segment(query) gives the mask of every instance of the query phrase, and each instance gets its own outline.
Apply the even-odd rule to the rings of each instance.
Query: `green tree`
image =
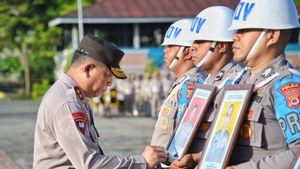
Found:
[[[30,71],[32,60],[40,57],[43,58],[52,57],[55,52],[55,45],[59,43],[59,36],[61,31],[57,28],[47,28],[47,18],[42,14],[45,9],[45,5],[33,0],[13,0],[11,1],[0,1],[0,50],[6,54],[6,57],[13,55],[18,57],[20,61],[24,74],[24,95],[29,97],[30,93],[31,85]]]
[[[53,58],[56,51],[56,46],[60,43],[60,39],[62,31],[61,28],[55,27],[48,27],[49,20],[53,18],[67,13],[77,8],[77,1],[73,0],[2,0],[0,3],[0,51],[4,57],[15,56],[19,57],[24,74],[24,95],[29,97],[31,90],[31,85],[32,81],[31,77],[31,73],[35,73],[40,74],[39,77],[43,77],[40,71],[35,70],[33,69],[39,66],[33,66],[34,61],[44,59],[45,61]],[[96,2],[96,0],[85,0],[83,4],[86,6]],[[54,66],[45,62],[39,62],[40,66]],[[37,75],[33,76],[37,78]]]

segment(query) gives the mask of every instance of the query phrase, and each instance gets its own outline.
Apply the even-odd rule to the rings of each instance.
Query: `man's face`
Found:
[[[92,97],[101,96],[108,88],[111,85],[112,81],[112,76],[113,76],[111,72],[106,65],[102,64],[96,64],[94,68],[90,70],[89,89],[89,95],[92,95],[89,97]]]
[[[174,45],[167,45],[164,49],[164,61],[166,66],[169,67],[177,54],[180,48],[180,46]]]
[[[204,58],[204,57],[209,50],[211,46],[212,43],[208,41],[195,40],[190,49],[189,53],[192,58],[192,60],[195,66],[196,65]],[[210,59],[208,59],[201,67],[201,68],[205,68],[207,64]]]
[[[235,62],[240,63],[245,61],[251,49],[258,38],[262,30],[256,29],[241,29],[243,30],[238,30],[233,36],[234,43],[233,46],[233,51],[234,55],[233,58]],[[257,53],[258,53],[256,49],[254,56]],[[252,57],[254,58],[256,57]]]

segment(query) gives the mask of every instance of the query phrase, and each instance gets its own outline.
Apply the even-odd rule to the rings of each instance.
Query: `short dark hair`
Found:
[[[71,62],[72,67],[73,65],[77,66],[81,65],[87,61],[87,60],[91,60],[92,59],[100,63],[103,63],[99,61],[94,59],[94,58],[89,56],[86,52],[81,51],[77,49],[77,50],[74,51],[73,56]]]

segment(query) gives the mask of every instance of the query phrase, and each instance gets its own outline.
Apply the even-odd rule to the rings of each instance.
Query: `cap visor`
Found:
[[[112,73],[116,78],[121,79],[126,79],[127,77],[127,76],[124,71],[120,68],[116,67],[111,67],[110,69]]]

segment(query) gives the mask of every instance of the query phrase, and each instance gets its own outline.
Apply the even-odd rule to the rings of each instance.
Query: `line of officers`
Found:
[[[163,103],[160,109],[159,116],[152,136],[151,145],[167,147],[169,142],[187,107],[195,84],[203,84],[217,86],[218,93],[208,113],[202,121],[198,130],[186,155],[181,159],[175,161],[171,164],[167,163],[171,168],[195,168],[200,158],[200,154],[207,139],[220,102],[224,86],[232,84],[255,84],[255,89],[240,130],[237,141],[230,159],[228,168],[288,168],[299,148],[300,128],[300,73],[293,67],[293,63],[288,63],[285,57],[284,50],[293,30],[299,27],[298,15],[294,3],[289,0],[285,1],[279,0],[275,2],[269,0],[261,2],[257,0],[251,1],[243,0],[238,5],[235,11],[225,6],[215,6],[204,9],[193,19],[184,19],[177,21],[170,26],[165,35],[163,44],[165,53],[164,58],[165,63],[176,76],[176,80]],[[280,15],[276,16],[275,11],[281,11]]]
[[[116,115],[135,116],[145,116],[155,118],[157,118],[159,110],[163,101],[166,97],[174,81],[174,77],[167,70],[163,69],[161,70],[163,71],[154,73],[150,76],[146,76],[135,74],[129,75],[127,79],[123,80],[117,79],[113,82],[108,91],[104,93],[101,97],[95,97],[90,100],[90,104],[92,105],[93,112],[96,114],[107,117]]]
[[[92,113],[86,104],[85,97],[94,96],[91,91],[96,91],[97,87],[85,90],[90,85],[97,85],[102,90],[97,93],[102,94],[111,83],[111,75],[122,79],[127,77],[119,66],[123,53],[111,46],[93,37],[86,37],[81,41],[79,53],[94,58],[94,60],[85,59],[72,66],[50,90],[45,96],[39,110],[35,135],[34,168],[143,168],[155,168],[162,163],[171,168],[195,168],[198,164],[205,142],[209,136],[212,123],[215,119],[217,110],[220,104],[224,86],[239,84],[255,84],[254,91],[248,108],[235,144],[226,169],[287,169],[297,156],[300,146],[300,73],[293,67],[293,63],[288,63],[284,51],[293,31],[300,27],[296,7],[293,0],[241,0],[234,11],[226,6],[214,6],[204,9],[193,19],[185,19],[177,21],[171,25],[165,35],[163,44],[165,53],[164,58],[165,63],[175,75],[176,79],[160,109],[151,140],[151,146],[146,146],[143,154],[138,156],[118,157],[105,155],[97,141],[99,135],[94,125]],[[169,163],[165,149],[188,104],[195,84],[203,84],[216,86],[218,90],[213,102],[201,123],[189,149],[182,159]],[[106,67],[97,67],[96,60],[103,62]],[[65,104],[58,106],[69,95]],[[89,81],[89,77],[94,77],[93,82]],[[105,85],[100,83],[107,80]],[[58,104],[50,104],[54,101]]]
[[[249,169],[260,168],[284,169],[289,167],[300,148],[300,73],[294,68],[293,63],[288,63],[284,51],[294,29],[299,28],[298,14],[294,2],[289,0],[263,0],[242,0],[237,6],[235,11],[227,7],[221,6],[215,6],[207,8],[200,12],[193,20],[183,19],[172,24],[166,33],[163,44],[165,48],[165,62],[175,74],[177,78],[168,97],[163,104],[152,136],[151,145],[167,146],[175,129],[183,115],[187,107],[193,85],[198,84],[212,85],[217,87],[217,94],[202,121],[194,137],[187,153],[183,158],[168,164],[171,168],[195,168],[200,160],[205,143],[211,131],[211,126],[216,116],[216,112],[220,104],[224,86],[238,84],[254,84],[254,91],[241,126],[238,136],[228,163],[227,169],[234,168]]]

